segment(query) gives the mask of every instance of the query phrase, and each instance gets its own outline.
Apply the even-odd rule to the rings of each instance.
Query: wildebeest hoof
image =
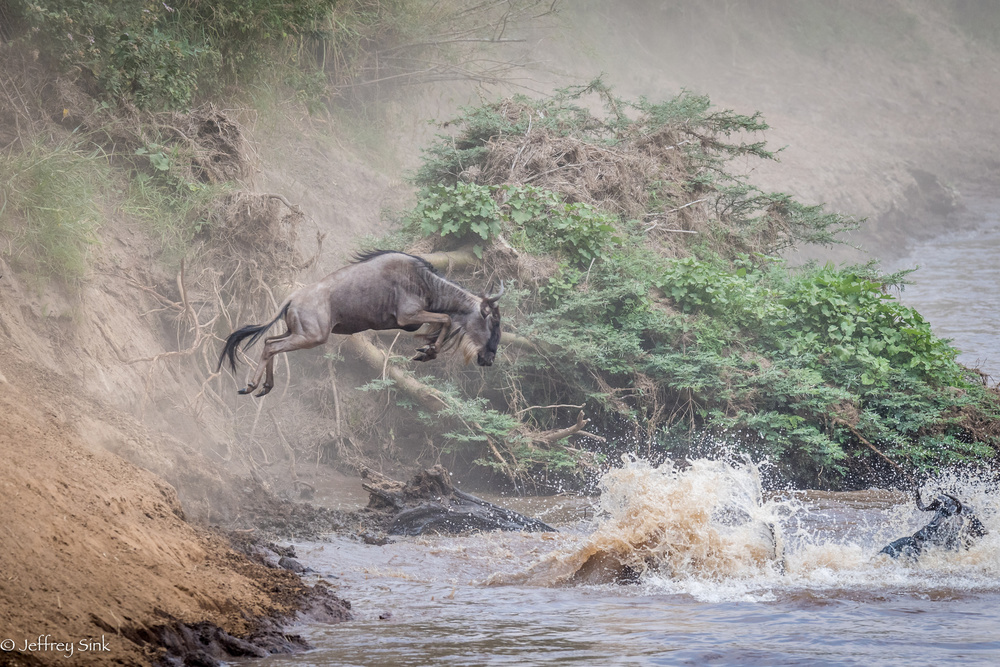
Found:
[[[246,395],[252,393],[256,387],[254,386],[248,386],[247,388],[238,390],[238,394],[241,395]]]
[[[272,388],[265,385],[261,390],[261,391],[256,394],[255,393],[255,397],[259,398],[264,396],[270,392]]]
[[[437,349],[432,346],[426,346],[421,348],[418,348],[417,353],[412,359],[414,361],[429,361],[437,358]]]

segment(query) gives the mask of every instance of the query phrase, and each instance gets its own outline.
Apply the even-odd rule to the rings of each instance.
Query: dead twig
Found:
[[[520,415],[532,410],[539,409],[573,408],[578,409],[584,408],[585,404],[578,405],[566,404],[555,404],[551,405],[541,406],[536,405],[527,407],[517,411],[513,414]]]
[[[574,434],[581,433],[590,420],[585,418],[584,412],[581,410],[578,414],[577,420],[575,424],[570,427],[529,434],[532,440],[538,442],[550,445],[555,443],[562,439]],[[603,438],[588,433],[588,436],[603,440]]]
[[[703,202],[708,201],[708,198],[702,198],[663,212],[654,214],[659,218]],[[669,232],[690,233],[697,234],[697,231],[676,229],[666,229],[661,231]],[[647,228],[643,230],[646,233],[657,227],[659,223],[658,219],[652,222]]]

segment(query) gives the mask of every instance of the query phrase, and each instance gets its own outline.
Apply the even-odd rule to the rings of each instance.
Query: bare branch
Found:
[[[531,438],[535,441],[550,445],[555,443],[562,439],[574,434],[581,433],[590,420],[585,418],[583,410],[581,410],[578,415],[576,423],[572,426],[565,428],[552,430],[530,434]]]
[[[555,405],[537,406],[530,406],[517,411],[513,414],[519,415],[532,410],[539,409],[571,408],[581,409],[584,408],[585,404],[578,405],[566,404],[553,404]]]

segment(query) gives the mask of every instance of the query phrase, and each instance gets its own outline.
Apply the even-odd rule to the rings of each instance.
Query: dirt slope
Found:
[[[24,367],[12,367],[8,357],[0,384],[0,503],[4,526],[3,547],[0,551],[0,635],[20,648],[42,636],[77,645],[71,660],[62,660],[65,650],[28,650],[33,657],[55,664],[145,664],[155,653],[137,642],[140,633],[178,621],[190,624],[208,621],[237,636],[254,631],[254,619],[270,614],[291,612],[295,594],[303,589],[296,577],[282,570],[270,570],[234,553],[217,538],[186,522],[174,489],[155,476],[80,437],[77,412],[15,388],[27,379]],[[82,652],[81,640],[100,647]],[[11,652],[0,653],[0,663],[13,659]]]

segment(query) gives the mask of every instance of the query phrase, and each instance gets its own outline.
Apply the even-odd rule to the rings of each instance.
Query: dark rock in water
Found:
[[[917,490],[916,498],[917,508],[923,511],[932,511],[936,513],[929,523],[911,536],[899,538],[883,548],[879,553],[888,555],[893,558],[903,558],[907,560],[917,560],[926,547],[936,547],[956,551],[969,548],[977,539],[987,534],[987,530],[968,505],[964,505],[956,498],[948,494],[941,494],[928,505],[924,506]]]
[[[297,573],[311,572],[312,570],[301,564],[299,561],[292,557],[282,556],[278,562],[278,566],[284,569]]]
[[[375,534],[368,532],[362,532],[358,534],[359,539],[367,545],[382,546],[393,543],[394,542],[383,534]]]
[[[389,479],[374,471],[366,470],[361,474],[367,481],[362,486],[370,495],[369,510],[386,514],[385,526],[388,534],[407,535],[419,535],[427,533],[440,533],[451,534],[478,531],[509,531],[552,532],[556,529],[538,520],[488,502],[454,488],[451,483],[448,471],[439,465],[419,473],[407,484]]]

